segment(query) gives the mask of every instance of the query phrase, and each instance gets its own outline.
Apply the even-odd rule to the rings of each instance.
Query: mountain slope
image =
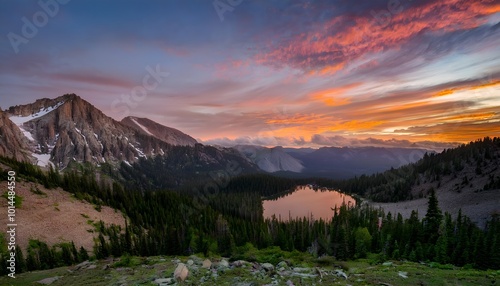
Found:
[[[90,252],[92,252],[94,241],[97,236],[97,233],[95,224],[101,221],[107,226],[113,224],[125,227],[125,220],[122,213],[107,206],[102,206],[98,212],[93,205],[85,201],[77,199],[69,193],[64,191],[60,188],[54,189],[48,189],[39,184],[31,182],[19,182],[16,186],[16,195],[23,198],[22,205],[18,205],[16,209],[16,219],[20,222],[17,228],[18,234],[17,239],[17,243],[24,251],[27,247],[30,239],[37,239],[52,245],[63,242],[74,242],[77,248],[82,246]],[[0,208],[6,211],[8,204],[6,200],[0,200]],[[0,219],[0,223],[6,225],[8,217],[3,215]],[[7,190],[7,181],[2,181],[0,186],[3,190]]]
[[[397,168],[403,165],[414,162],[422,158],[427,151],[422,149],[402,148],[364,147],[345,147],[341,148],[335,147],[324,147],[316,150],[306,149],[300,149],[296,150],[288,149],[284,150],[291,156],[302,162],[304,168],[302,172],[310,176],[318,176],[330,178],[350,178],[365,174],[371,174],[393,168]]]
[[[163,126],[150,120],[131,117],[127,118],[121,123],[107,116],[88,102],[73,94],[69,94],[53,99],[41,99],[31,104],[11,107],[2,118],[8,126],[3,129],[18,131],[8,137],[5,150],[14,150],[20,157],[25,151],[27,157],[32,156],[40,166],[54,165],[61,170],[74,163],[90,163],[95,166],[102,166],[101,170],[119,180],[129,182],[131,178],[138,181],[132,184],[137,187],[150,189],[177,187],[190,181],[197,180],[205,181],[210,179],[209,172],[215,170],[226,170],[228,165],[236,164],[241,172],[258,172],[257,166],[243,158],[237,151],[229,148],[216,148],[199,144],[191,137],[177,130]],[[24,149],[18,148],[24,144]]]
[[[130,117],[123,120],[124,124],[107,116],[88,102],[73,94],[69,94],[53,99],[41,99],[31,104],[10,107],[6,113],[9,118],[3,117],[12,130],[19,130],[17,137],[9,136],[8,148],[15,150],[22,144],[11,145],[10,142],[25,142],[26,153],[36,158],[40,166],[51,164],[63,169],[73,162],[89,162],[95,165],[106,163],[117,165],[122,161],[130,165],[142,158],[151,158],[157,156],[166,156],[177,147],[172,145],[183,145],[193,148],[196,143],[195,139],[175,129],[163,126],[150,120]],[[229,150],[223,150],[214,156],[205,153],[205,161],[217,161],[224,162],[228,160]],[[203,165],[203,160],[198,163]],[[21,153],[20,149],[16,154]]]
[[[161,125],[149,119],[145,118],[141,118],[129,116],[122,119],[120,122],[125,125],[130,127],[139,132],[145,135],[149,135],[153,136],[158,139],[172,145],[189,146],[194,146],[197,142],[194,138],[176,129]]]
[[[96,164],[107,162],[134,161],[141,157],[157,152],[161,152],[162,142],[141,140],[136,136],[134,131],[105,115],[92,105],[74,94],[70,94],[53,99],[41,99],[32,104],[11,107],[8,111],[11,121],[17,124],[26,136],[33,150],[33,155],[38,158],[39,165],[46,165],[50,161],[60,168],[65,168],[71,161],[84,162],[90,162]]]
[[[372,205],[381,206],[388,211],[395,213],[400,212],[408,218],[412,210],[418,209],[420,214],[425,213],[427,206],[427,196],[434,188],[442,210],[456,215],[459,209],[481,227],[492,214],[500,214],[500,138],[487,138],[459,146],[461,147],[446,150],[439,154],[427,154],[418,162],[369,176],[364,175],[356,178],[334,183],[330,186],[348,193],[357,194],[369,199]]]
[[[20,128],[11,121],[6,113],[0,110],[0,156],[12,157],[19,161],[26,161],[36,163],[36,159],[31,155],[30,149],[29,142],[23,134]]]
[[[292,172],[301,172],[304,168],[301,162],[297,159],[284,152],[283,148],[281,147],[268,148],[259,146],[249,145],[238,145],[232,148],[237,150],[248,159],[252,162],[258,165],[259,168],[267,172],[289,171]]]

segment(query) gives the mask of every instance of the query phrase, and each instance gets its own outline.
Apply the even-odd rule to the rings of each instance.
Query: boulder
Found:
[[[249,262],[242,260],[238,260],[236,261],[235,261],[231,264],[235,267],[243,267],[248,264],[249,264]]]
[[[261,266],[264,270],[269,271],[270,271],[274,270],[274,266],[270,263],[264,263],[262,264],[261,265]]]
[[[156,284],[159,286],[162,286],[171,285],[175,283],[174,279],[170,278],[158,278],[160,279],[155,279],[154,282]]]
[[[179,263],[174,271],[174,278],[181,281],[184,281],[187,277],[189,273],[189,271],[185,264],[183,263]]]
[[[61,278],[60,276],[56,276],[54,277],[46,278],[39,281],[36,282],[42,284],[46,285],[49,285]]]
[[[335,271],[334,269],[334,273],[339,277],[342,277],[346,279],[347,281],[348,277],[347,274],[341,270],[340,269],[336,269]]]
[[[283,261],[279,262],[276,266],[278,268],[287,268],[288,266],[287,262]]]
[[[205,259],[202,264],[202,268],[209,269],[211,268],[212,264],[212,263],[209,259]]]
[[[227,260],[223,259],[224,260],[221,260],[218,264],[219,267],[228,268],[229,266],[229,262]]]

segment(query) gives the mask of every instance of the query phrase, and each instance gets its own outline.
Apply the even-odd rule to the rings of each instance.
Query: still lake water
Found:
[[[278,218],[281,216],[281,220],[286,221],[291,217],[294,218],[300,217],[301,218],[305,216],[309,218],[312,214],[315,219],[321,218],[325,220],[330,220],[333,215],[333,211],[332,208],[339,207],[344,203],[352,206],[355,204],[355,200],[351,197],[337,191],[322,189],[315,191],[311,186],[299,186],[295,191],[273,200],[264,200],[263,202],[264,214],[263,212],[264,218],[271,218],[273,214]]]

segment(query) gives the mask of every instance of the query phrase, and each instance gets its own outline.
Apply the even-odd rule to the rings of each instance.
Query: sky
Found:
[[[269,1],[231,0],[138,1],[54,0],[28,1],[0,0],[0,108],[5,109],[14,105],[29,103],[43,97],[54,98],[67,93],[75,93],[118,121],[127,116],[147,117],[164,125],[176,128],[205,143],[226,145],[243,144],[298,147],[379,145],[386,146],[450,146],[475,140],[487,136],[500,136],[500,1],[454,0],[430,1],[395,0]]]

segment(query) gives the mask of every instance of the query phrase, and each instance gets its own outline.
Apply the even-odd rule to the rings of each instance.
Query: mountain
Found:
[[[1,110],[0,111],[0,156],[12,157],[19,161],[26,161],[36,163],[36,159],[32,156],[30,151],[29,142],[22,132],[20,128],[11,121],[6,113]]]
[[[404,217],[409,217],[412,210],[418,210],[420,214],[425,213],[428,201],[427,196],[434,190],[439,201],[440,208],[456,216],[460,210],[480,226],[484,226],[487,219],[496,214],[500,214],[500,138],[487,138],[466,144],[452,149],[448,149],[438,154],[431,153],[426,155],[420,160],[414,163],[369,176],[364,175],[359,177],[332,184],[331,186],[352,194],[357,194],[369,200],[371,204],[377,207],[381,206],[387,211],[394,213],[402,213]]]
[[[141,118],[129,116],[130,117],[126,117],[120,121],[123,124],[132,128],[138,132],[146,135],[150,135],[160,140],[172,145],[189,146],[194,146],[197,142],[194,138],[176,129],[164,126],[146,118]]]
[[[199,144],[191,137],[175,129],[164,126],[147,119],[129,117],[119,122],[107,116],[91,104],[74,94],[67,94],[53,99],[40,99],[31,104],[10,107],[2,116],[2,134],[7,134],[1,138],[3,154],[13,156],[25,160],[30,159],[42,167],[52,164],[61,169],[73,163],[90,163],[97,166],[107,163],[120,167],[117,173],[106,168],[120,179],[126,179],[135,176],[158,176],[166,182],[161,184],[162,187],[173,187],[181,184],[194,176],[207,177],[208,168],[223,169],[232,162],[236,162],[243,172],[257,172],[258,168],[246,160],[235,150],[225,148],[219,149]],[[133,163],[141,162],[141,166],[149,165],[147,161],[162,162],[155,170],[163,170],[165,173],[159,174],[146,168],[132,168]]]
[[[413,148],[395,148],[373,147],[345,147],[341,148],[335,147],[323,147],[316,150],[308,148],[294,149],[284,149],[287,154],[301,162],[304,167],[302,173],[307,176],[317,176],[331,178],[349,178],[365,174],[371,174],[384,171],[391,168],[397,168],[404,165],[415,162],[423,157],[426,152],[433,152],[428,150]]]
[[[267,172],[287,171],[294,172],[300,172],[305,168],[300,161],[286,153],[282,147],[267,148],[265,147],[250,145],[238,145],[232,148],[237,150],[249,160],[257,165],[261,169]]]
[[[122,161],[134,162],[140,157],[163,153],[163,148],[167,148],[167,144],[158,140],[150,140],[146,136],[141,136],[135,131],[107,116],[88,102],[73,94],[69,94],[53,99],[40,99],[31,104],[10,107],[7,111],[10,120],[18,126],[25,136],[32,151],[32,155],[38,159],[38,165],[45,166],[51,163],[60,168],[64,168],[72,162],[89,162],[96,164],[108,162],[115,163]]]

